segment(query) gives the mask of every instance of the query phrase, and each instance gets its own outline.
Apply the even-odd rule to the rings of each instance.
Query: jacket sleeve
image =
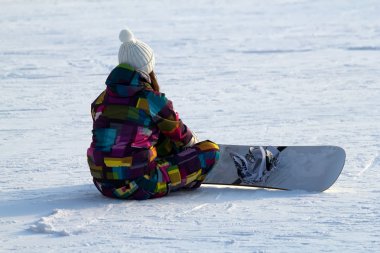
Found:
[[[174,110],[172,102],[166,98],[164,94],[155,92],[149,92],[148,96],[149,106],[150,113],[155,123],[162,134],[163,134],[176,144],[177,147],[182,147],[188,145],[193,140],[193,135],[190,129],[183,123],[179,117],[178,113]]]

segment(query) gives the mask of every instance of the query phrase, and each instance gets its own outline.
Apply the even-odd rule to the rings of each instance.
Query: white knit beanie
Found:
[[[124,63],[128,64],[134,68],[138,71],[141,71],[147,74],[151,73],[154,68],[155,64],[155,58],[152,49],[148,45],[143,42],[136,39],[133,34],[129,29],[124,29],[120,31],[119,38],[122,43],[120,47],[118,55],[119,63]]]

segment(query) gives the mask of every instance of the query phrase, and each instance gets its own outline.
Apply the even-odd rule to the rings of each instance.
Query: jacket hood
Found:
[[[135,71],[132,67],[126,64],[120,64],[112,70],[107,79],[106,82],[107,87],[114,93],[122,97],[127,97],[134,96],[138,92],[142,90],[150,87],[149,81],[139,72]]]

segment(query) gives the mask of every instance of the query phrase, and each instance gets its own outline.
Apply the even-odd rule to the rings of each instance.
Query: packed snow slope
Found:
[[[0,12],[0,252],[17,252],[380,252],[380,190],[379,183],[380,155],[380,1],[327,1],[288,0],[258,1],[243,0],[227,1],[200,0],[190,1],[40,1],[2,0]],[[183,121],[203,138],[220,143],[278,145],[340,145],[347,151],[346,167],[335,185],[325,193],[288,192],[271,190],[205,186],[196,191],[175,193],[165,198],[140,202],[112,200],[102,197],[92,185],[86,161],[86,150],[91,140],[90,102],[104,89],[104,82],[109,72],[117,63],[118,32],[127,25],[137,37],[152,46],[156,54],[158,79],[162,89],[173,102]]]

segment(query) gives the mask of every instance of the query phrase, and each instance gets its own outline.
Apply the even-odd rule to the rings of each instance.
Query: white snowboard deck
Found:
[[[344,166],[346,156],[345,152],[342,148],[335,146],[288,146],[280,153],[278,167],[272,171],[266,181],[248,185],[240,183],[239,177],[233,161],[230,155],[231,151],[244,155],[246,154],[250,146],[236,145],[224,145],[220,145],[221,155],[217,164],[208,175],[204,183],[211,184],[220,184],[275,188],[287,190],[301,190],[319,192],[323,191],[332,186],[339,176]]]

